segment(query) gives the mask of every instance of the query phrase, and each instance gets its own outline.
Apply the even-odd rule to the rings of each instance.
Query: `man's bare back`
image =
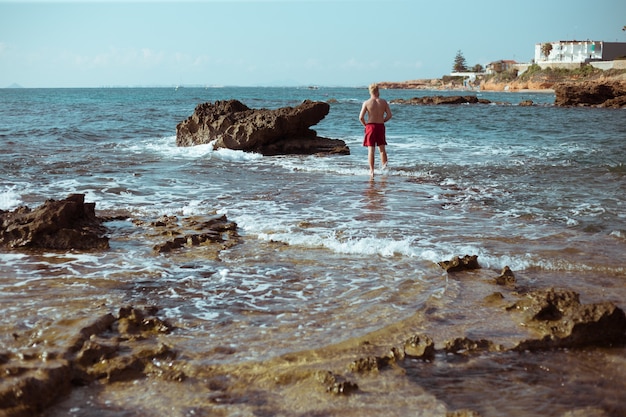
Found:
[[[365,128],[365,135],[363,145],[368,147],[368,159],[370,170],[370,175],[373,179],[374,173],[374,148],[378,145],[383,170],[387,167],[387,159],[385,133],[385,127],[384,123],[391,119],[392,115],[389,105],[386,100],[380,98],[378,86],[375,84],[369,85],[370,98],[363,103],[359,116],[359,120]],[[367,114],[367,122],[365,119]]]
[[[391,112],[388,104],[386,100],[380,98],[375,96],[371,96],[370,99],[366,100],[363,104],[361,112],[359,118],[362,124],[366,126],[366,123],[384,123],[391,118]],[[367,122],[364,118],[367,113]]]

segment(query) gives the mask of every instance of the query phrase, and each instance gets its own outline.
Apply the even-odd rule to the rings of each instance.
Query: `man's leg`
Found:
[[[387,155],[385,145],[381,145],[379,146],[379,150],[381,157],[382,170],[383,168],[384,170],[387,166],[387,160],[388,162]]]
[[[370,170],[370,175],[373,176],[374,174],[375,154],[375,147],[373,146],[368,146],[368,159]]]

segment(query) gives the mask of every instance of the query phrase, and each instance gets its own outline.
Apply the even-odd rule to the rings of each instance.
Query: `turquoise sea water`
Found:
[[[110,302],[158,304],[164,314],[192,336],[185,349],[201,351],[228,341],[229,353],[207,356],[207,364],[264,359],[366,334],[418,310],[428,302],[454,303],[460,287],[436,263],[463,254],[477,255],[481,266],[497,275],[507,265],[529,286],[563,286],[580,292],[583,302],[612,301],[626,309],[626,266],[622,257],[626,246],[626,121],[624,110],[553,107],[554,95],[547,93],[474,93],[498,105],[426,106],[392,105],[393,119],[387,124],[389,170],[369,179],[366,149],[361,146],[363,130],[357,119],[361,103],[368,97],[366,88],[222,88],[138,89],[0,89],[0,210],[11,210],[20,205],[37,206],[49,198],[61,199],[72,193],[83,193],[101,215],[128,211],[134,218],[150,221],[163,215],[189,216],[222,213],[237,224],[244,243],[223,252],[219,260],[205,259],[200,253],[166,256],[153,254],[154,241],[145,241],[131,222],[110,222],[111,250],[103,253],[32,254],[0,252],[0,310],[8,323],[26,327],[46,316],[64,316],[64,298],[89,304],[91,297],[104,297]],[[182,148],[175,147],[175,125],[190,115],[198,103],[235,98],[252,108],[294,106],[306,99],[331,102],[330,114],[315,127],[320,136],[346,140],[352,155],[323,158],[311,156],[266,157],[229,150],[214,151],[210,145]],[[459,92],[383,90],[381,96],[388,99]],[[516,104],[529,98],[537,105],[528,108]],[[276,242],[287,245],[276,251]]]

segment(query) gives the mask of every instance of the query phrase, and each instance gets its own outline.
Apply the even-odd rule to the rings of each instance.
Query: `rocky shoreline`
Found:
[[[482,269],[478,257],[468,255],[441,261],[438,266],[446,271],[447,279],[483,290],[469,304],[482,307],[465,313],[466,319],[479,334],[479,322],[494,337],[469,337],[461,327],[446,325],[446,316],[459,316],[460,306],[440,307],[432,303],[410,317],[383,326],[375,332],[342,342],[331,341],[323,348],[291,353],[267,361],[205,366],[193,366],[196,353],[177,350],[177,341],[185,336],[159,315],[159,306],[101,305],[76,317],[50,318],[27,330],[13,329],[9,344],[0,353],[0,415],[8,417],[30,416],[49,410],[54,416],[55,404],[75,403],[85,387],[99,392],[118,391],[132,397],[144,385],[154,382],[171,388],[174,393],[187,392],[196,410],[217,411],[242,406],[252,413],[281,413],[298,407],[302,413],[315,413],[344,398],[363,393],[384,393],[391,379],[400,384],[422,384],[413,376],[430,370],[434,366],[449,366],[459,359],[497,361],[504,355],[515,353],[534,355],[561,350],[623,349],[626,345],[626,316],[623,310],[610,300],[581,304],[579,293],[565,288],[541,288],[517,278],[507,266],[498,274]],[[31,210],[23,207],[11,212],[2,212],[2,243],[5,250],[18,251],[60,247],[55,241],[67,242],[66,235],[73,235],[71,250],[106,251],[109,246],[97,245],[88,249],[80,240],[92,242],[93,236],[79,233],[84,227],[84,210],[67,210],[61,235],[54,216],[59,206],[74,207],[82,201],[90,214],[96,203],[85,203],[83,195],[71,195],[66,199]],[[238,243],[237,225],[225,217],[185,218],[166,216],[148,222],[129,219],[125,216],[107,217],[90,217],[90,226],[97,226],[98,237],[111,219],[125,219],[144,229],[147,236],[163,236],[163,244],[154,247],[155,256],[202,244],[215,253]],[[439,398],[437,392],[422,388],[437,406],[438,413],[451,417],[478,416],[477,410],[452,408]],[[24,236],[30,236],[28,225],[47,223],[29,247],[6,243],[25,240],[15,230],[18,223]],[[250,402],[251,392],[266,399],[260,403]],[[365,403],[362,409],[355,408],[355,416],[367,410]],[[37,213],[26,219],[18,214]],[[437,385],[436,377],[428,384]]]
[[[534,90],[545,92],[549,91],[555,94],[555,105],[565,107],[592,107],[621,109],[626,107],[626,81],[591,81],[576,83],[562,83],[551,85],[549,90]],[[415,97],[411,99],[391,99],[390,103],[401,104],[424,105],[475,104],[493,104],[490,100],[479,98],[475,95],[437,95],[429,96]],[[519,104],[523,106],[533,105],[532,101],[525,100]],[[393,83],[394,87],[386,88],[403,88]]]
[[[539,92],[552,93],[556,94],[555,105],[560,106],[578,106],[616,108],[626,108],[626,73],[612,77],[606,76],[595,79],[563,79],[556,81],[539,78],[529,79],[515,79],[507,81],[503,81],[493,78],[481,82],[477,88],[468,88],[453,82],[446,83],[443,79],[426,79],[397,82],[380,82],[379,86],[384,89],[397,89],[455,91],[463,92],[468,91],[521,92]],[[462,103],[454,103],[448,98],[444,101],[437,102],[431,99],[419,98],[409,104],[464,104]],[[460,95],[455,97],[467,97],[467,95]]]

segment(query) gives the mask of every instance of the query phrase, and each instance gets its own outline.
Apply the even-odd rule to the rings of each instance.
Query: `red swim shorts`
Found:
[[[367,123],[365,127],[365,134],[363,144],[363,146],[374,146],[387,145],[385,135],[385,125],[382,123]]]

